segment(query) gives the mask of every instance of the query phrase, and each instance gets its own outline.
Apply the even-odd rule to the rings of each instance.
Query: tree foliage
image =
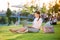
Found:
[[[8,7],[6,14],[7,17],[10,17],[12,13],[10,9]]]
[[[43,5],[42,9],[41,7],[41,12],[44,13],[46,12],[46,6]]]
[[[6,14],[8,21],[8,25],[12,24],[11,23],[11,17],[10,17],[12,13],[10,9],[8,7]]]
[[[57,4],[56,3],[54,7],[53,5],[53,11],[55,11],[57,13],[59,9],[59,5]]]

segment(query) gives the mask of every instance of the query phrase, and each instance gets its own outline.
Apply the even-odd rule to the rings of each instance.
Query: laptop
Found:
[[[28,21],[27,20],[23,20],[22,23],[23,27],[27,27],[28,25]]]

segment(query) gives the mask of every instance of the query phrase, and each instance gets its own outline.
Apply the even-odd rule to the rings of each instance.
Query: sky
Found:
[[[27,3],[25,2],[31,2],[31,0],[0,0],[0,11],[3,10],[7,10],[8,6],[7,2],[8,3],[9,2],[10,3],[10,9],[13,10],[18,10],[18,8],[12,7],[11,6],[16,5],[23,5]],[[47,6],[49,2],[54,0],[40,0],[39,6],[42,7],[42,4],[45,3],[46,3]],[[37,3],[39,2],[36,0],[36,4]]]

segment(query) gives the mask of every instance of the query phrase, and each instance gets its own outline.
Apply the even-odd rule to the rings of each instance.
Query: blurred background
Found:
[[[34,14],[33,12],[37,10],[40,11],[41,15],[43,19],[43,22],[47,22],[48,21],[50,16],[52,16],[56,17],[59,22],[60,20],[60,0],[0,0],[0,24],[8,24],[6,25],[14,24],[18,23],[19,24],[24,20],[26,20],[30,23],[33,21],[34,17],[33,13]],[[47,19],[48,19],[48,20],[47,21]]]

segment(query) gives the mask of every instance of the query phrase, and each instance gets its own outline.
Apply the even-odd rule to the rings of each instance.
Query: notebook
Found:
[[[27,20],[23,20],[22,23],[23,27],[27,27],[28,25],[28,21]]]

